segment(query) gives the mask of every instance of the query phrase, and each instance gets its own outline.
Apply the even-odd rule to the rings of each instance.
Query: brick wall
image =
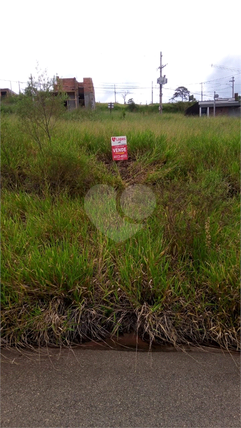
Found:
[[[78,83],[76,79],[77,78],[58,78],[57,76],[57,83],[55,86],[55,90],[60,90],[60,89],[65,92],[74,92],[78,90]]]

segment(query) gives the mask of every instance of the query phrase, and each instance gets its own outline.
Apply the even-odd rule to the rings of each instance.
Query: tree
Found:
[[[44,142],[51,142],[52,132],[57,120],[64,110],[64,102],[66,99],[66,95],[60,92],[56,93],[54,91],[55,77],[51,79],[47,77],[47,72],[40,73],[37,69],[38,73],[37,79],[31,75],[24,93],[19,96],[18,111],[24,129],[38,145],[42,152]]]
[[[181,98],[183,103],[184,100],[189,100],[190,91],[187,91],[189,90],[185,87],[181,86],[176,89],[174,94],[172,98],[170,99],[173,100],[177,98]]]
[[[189,95],[189,102],[196,102],[197,101],[195,97],[193,96],[195,95]]]
[[[132,97],[130,100],[129,98],[127,105],[128,103],[128,108],[132,113],[135,109],[136,110],[137,107]]]
[[[129,93],[129,91],[125,91],[122,95],[122,96],[124,100],[124,104],[126,104],[126,97]]]

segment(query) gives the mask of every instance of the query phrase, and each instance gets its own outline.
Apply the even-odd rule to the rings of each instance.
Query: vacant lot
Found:
[[[44,142],[42,151],[25,132],[16,115],[2,114],[2,342],[7,345],[35,345],[80,343],[88,339],[98,339],[135,330],[145,340],[176,344],[192,343],[217,345],[231,349],[239,349],[239,178],[240,120],[233,118],[188,118],[178,114],[123,113],[123,111],[104,112],[98,111],[90,113],[76,112],[67,115],[57,123],[50,142]],[[127,135],[129,160],[118,163],[111,160],[110,137]],[[121,195],[137,183],[150,193],[156,202],[148,212],[148,200],[122,203]],[[104,185],[116,192],[116,205],[106,203],[106,194],[95,194],[87,193],[96,185]],[[127,235],[118,240],[112,239],[106,230],[119,231],[120,227],[127,227]],[[86,206],[86,195],[92,194],[95,212],[89,213],[90,205]],[[128,237],[128,228],[135,231]]]

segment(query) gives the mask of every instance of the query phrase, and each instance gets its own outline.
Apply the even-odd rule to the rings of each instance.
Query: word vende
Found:
[[[127,140],[126,136],[118,136],[116,137],[111,137],[112,157],[113,160],[116,161],[122,160],[126,160],[128,159],[127,146]]]

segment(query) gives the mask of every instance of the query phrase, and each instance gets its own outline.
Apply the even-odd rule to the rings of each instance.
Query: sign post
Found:
[[[111,137],[112,157],[113,161],[128,160],[127,145],[127,140],[126,136],[119,136],[115,137]]]
[[[110,110],[110,114],[111,112],[114,107],[114,103],[110,102],[109,104],[108,102],[108,107]]]

